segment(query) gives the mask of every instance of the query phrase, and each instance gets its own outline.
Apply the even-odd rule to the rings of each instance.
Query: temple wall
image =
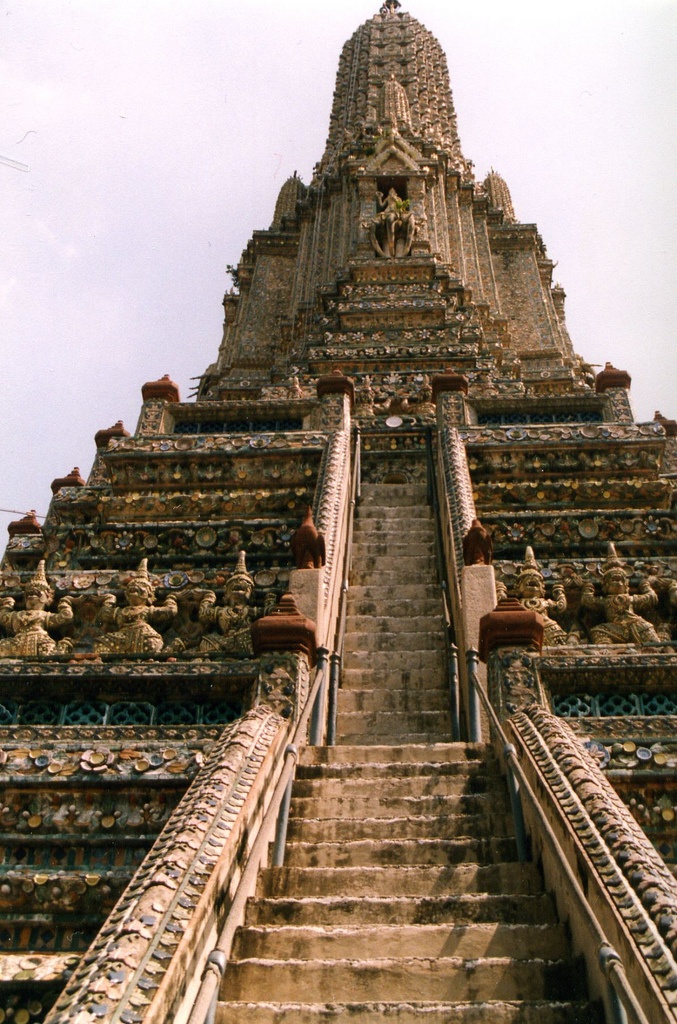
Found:
[[[547,313],[540,272],[535,251],[525,248],[493,248],[493,264],[500,303],[500,312],[508,318],[512,337],[518,352],[560,349]]]
[[[247,298],[246,306],[239,327],[235,364],[241,367],[264,367],[272,363],[280,334],[279,326],[281,318],[288,314],[293,284],[295,261],[287,256],[261,254],[258,258],[255,265],[251,289]]]

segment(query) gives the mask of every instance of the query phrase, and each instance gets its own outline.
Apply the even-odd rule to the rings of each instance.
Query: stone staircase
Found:
[[[348,596],[344,661],[339,704],[337,743],[356,744],[426,743],[449,740],[451,729],[444,648],[445,632],[442,602],[436,576],[434,552],[435,528],[430,507],[426,503],[425,485],[364,485],[355,522],[351,585]]]
[[[568,939],[534,864],[517,863],[506,787],[486,746],[449,742],[441,609],[432,582],[432,523],[419,488],[366,486],[355,536],[354,569],[338,727],[339,746],[302,750],[293,792],[285,867],[262,870],[256,897],[248,902],[245,924],[238,932],[221,991],[216,1024],[320,1024],[372,1024],[387,1018],[402,1024],[481,1024],[602,1024],[600,1010],[586,999],[583,963],[572,957]]]

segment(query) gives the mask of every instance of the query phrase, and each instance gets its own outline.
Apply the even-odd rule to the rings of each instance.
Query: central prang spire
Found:
[[[425,27],[405,12],[398,12],[399,2],[391,0],[382,6],[380,12],[362,25],[346,43],[340,58],[326,151],[320,166],[320,171],[336,171],[341,155],[346,156],[360,148],[368,147],[385,134],[394,130],[419,147],[423,142],[446,151],[452,166],[469,176],[471,167],[464,159],[461,151],[446,59],[439,42]],[[394,124],[391,112],[395,109],[397,113]]]

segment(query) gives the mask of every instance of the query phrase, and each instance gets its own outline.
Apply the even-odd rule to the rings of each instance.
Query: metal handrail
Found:
[[[627,1024],[627,1008],[631,1011],[637,1024],[650,1024],[630,985],[620,956],[609,942],[587,899],[578,879],[574,873],[555,833],[519,761],[515,747],[510,743],[496,712],[478,678],[475,671],[469,677],[470,687],[476,691],[480,701],[498,738],[503,744],[503,753],[506,763],[513,814],[517,805],[524,838],[526,834],[523,818],[520,791],[525,793],[539,821],[540,834],[546,838],[590,931],[597,943],[599,965],[607,979],[614,1024]],[[521,828],[516,818],[516,833]],[[468,654],[477,655],[476,651],[471,649]],[[515,791],[515,802],[513,802],[513,787]]]
[[[453,742],[460,741],[460,705],[457,649],[454,642],[455,636],[450,600],[448,575],[444,550],[444,540],[442,530],[437,479],[433,454],[432,428],[428,426],[426,434],[427,478],[427,499],[432,508],[435,525],[435,557],[438,581],[441,588],[447,636],[447,645],[446,650],[450,705],[451,732]]]
[[[216,944],[208,958],[200,987],[187,1024],[214,1024],[219,988],[225,971],[232,942],[254,884],[275,822],[276,826],[273,866],[281,866],[283,855],[292,785],[298,754],[297,745],[304,739],[311,715],[325,682],[326,672],[326,658],[320,663],[304,709],[294,730],[292,738],[284,752],[284,764],[232,900],[227,917]]]
[[[361,449],[360,430],[355,427],[355,451],[352,473],[343,574],[333,652],[330,659],[327,648],[318,648],[315,678],[303,711],[284,753],[284,764],[238,884],[225,922],[215,946],[208,958],[200,987],[187,1024],[214,1024],[219,988],[227,966],[229,952],[258,872],[275,823],[275,833],[271,864],[276,867],[283,866],[292,789],[299,746],[310,724],[309,745],[321,744],[325,713],[325,698],[328,690],[328,712],[327,741],[331,746],[335,740],[337,693],[346,623],[348,579],[351,564],[354,510],[361,493]],[[328,660],[331,664],[328,681],[327,670]]]
[[[361,437],[359,427],[355,427],[355,443],[347,527],[346,544],[344,554],[344,566],[336,628],[334,638],[334,650],[330,658],[331,665],[330,669],[327,726],[327,746],[335,745],[338,704],[338,692],[344,647],[347,612],[347,600],[349,588],[349,579],[352,562],[352,556],[355,510],[361,495]]]

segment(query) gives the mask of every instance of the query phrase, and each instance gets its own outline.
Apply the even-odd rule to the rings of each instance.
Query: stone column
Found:
[[[436,407],[438,430],[450,425],[460,425],[466,422],[464,397],[468,394],[469,383],[468,378],[461,374],[454,373],[450,370],[445,370],[445,372],[433,377],[431,383],[433,395],[433,401]]]
[[[374,177],[359,176],[357,185],[359,201],[358,205],[357,246],[357,256],[373,258],[374,254],[369,237],[369,228],[364,226],[369,224],[376,215],[376,185]]]
[[[330,374],[319,378],[317,382],[317,394],[321,404],[321,430],[350,430],[351,422],[351,416],[355,400],[355,390],[353,380],[337,369]]]
[[[488,697],[502,721],[523,707],[534,702],[546,704],[546,696],[540,679],[539,656],[543,641],[543,618],[539,613],[527,610],[516,598],[507,598],[500,601],[494,610],[483,616],[480,621],[479,644],[480,659],[488,668]]]
[[[317,646],[326,646],[325,628],[324,593],[325,567],[318,569],[295,569],[290,572],[289,590],[300,613],[316,625]]]
[[[153,435],[169,431],[169,426],[166,422],[165,410],[168,403],[178,403],[180,399],[179,388],[166,373],[160,380],[147,382],[143,385],[142,390],[143,405],[137,427],[135,436]]]
[[[598,374],[595,380],[595,387],[596,393],[605,395],[607,409],[613,422],[632,424],[634,419],[630,403],[629,392],[631,385],[631,378],[628,372],[615,367],[608,361],[604,369]]]
[[[496,596],[495,573],[492,565],[477,564],[463,567],[461,577],[461,608],[466,649],[479,650],[480,640],[480,623],[483,617],[492,611],[496,605]],[[481,662],[476,670],[480,685],[487,691],[487,665]],[[487,735],[488,722],[482,710],[481,715],[483,734]],[[469,708],[468,694],[464,694],[464,708]],[[460,679],[464,678],[463,672]]]
[[[428,254],[431,250],[425,201],[426,193],[426,186],[425,177],[421,175],[409,175],[408,180],[408,197],[410,201],[410,208],[415,218],[417,228],[411,251],[412,256],[424,254]]]

